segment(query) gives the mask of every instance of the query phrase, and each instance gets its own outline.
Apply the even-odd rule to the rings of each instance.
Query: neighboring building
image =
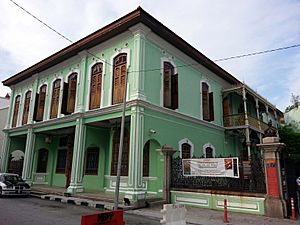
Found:
[[[9,95],[4,96],[6,97],[0,97],[0,171],[1,173],[2,157],[2,150],[4,138],[4,134],[2,130],[4,129],[7,123],[7,118],[9,106]]]
[[[294,125],[294,127],[298,130],[296,131],[300,131],[300,106],[293,106],[295,107],[290,107],[290,109],[285,112],[284,115],[284,123],[286,124],[290,124]]]
[[[2,82],[12,89],[12,106],[9,111],[9,120],[5,134],[5,162],[2,166],[3,170],[17,170],[16,162],[13,167],[11,161],[25,162],[22,168],[22,176],[29,184],[64,187],[71,193],[94,190],[95,191],[113,192],[115,188],[121,117],[126,77],[128,78],[127,101],[121,177],[121,192],[134,201],[148,197],[163,197],[164,157],[160,150],[167,145],[177,149],[174,158],[239,156],[241,172],[244,164],[249,164],[251,154],[260,152],[255,147],[260,141],[268,120],[272,120],[273,126],[277,127],[281,112],[272,104],[206,57],[142,9],[138,8],[125,16],[19,73]],[[245,169],[244,178],[249,173]],[[254,212],[261,213],[261,208]]]

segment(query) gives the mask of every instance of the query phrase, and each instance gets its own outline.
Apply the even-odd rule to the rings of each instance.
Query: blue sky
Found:
[[[43,1],[33,0],[13,0],[72,40],[76,41],[115,20],[140,6],[212,60],[227,57],[291,45],[300,44],[300,1],[292,0],[281,1],[277,0],[233,0],[229,1],[223,0],[196,0],[182,1],[176,0],[168,1],[116,0],[112,1],[106,0],[47,0]],[[10,0],[1,0],[0,5],[1,10],[0,17],[0,80],[4,80],[10,76],[36,63],[44,58],[71,44],[17,8]],[[247,84],[283,111],[290,103],[290,98],[292,93],[300,96],[300,47],[257,56],[219,62],[219,65],[236,77]],[[10,90],[0,85],[0,96],[4,96]]]

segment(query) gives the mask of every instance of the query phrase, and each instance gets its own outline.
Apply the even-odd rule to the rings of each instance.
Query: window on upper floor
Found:
[[[27,124],[28,120],[30,105],[31,95],[31,91],[27,91],[25,95],[24,107],[23,112],[22,125]]]
[[[34,111],[34,120],[38,122],[39,121],[43,121],[44,112],[46,96],[47,86],[46,84],[45,84],[41,86],[39,90],[39,93],[36,94],[35,113]]]
[[[14,109],[13,113],[12,126],[12,127],[16,127],[18,118],[18,115],[20,103],[20,97],[21,99],[20,95],[17,95],[15,99]]]
[[[103,63],[97,63],[92,67],[91,72],[90,92],[90,96],[89,109],[95,109],[100,107],[101,101],[101,95],[102,81],[103,67]]]
[[[61,113],[68,115],[74,112],[75,108],[76,96],[77,84],[77,80],[78,74],[76,73],[72,73],[68,78],[68,82],[66,83],[64,83],[63,92],[63,96],[61,109]]]
[[[163,75],[163,106],[167,108],[173,109],[177,109],[178,107],[178,74],[175,74],[174,71],[174,67],[171,63],[167,62],[164,62]]]
[[[213,121],[214,119],[214,107],[213,92],[209,92],[209,87],[207,83],[206,82],[202,82],[201,84],[202,102],[202,110],[203,120],[209,121]]]
[[[51,104],[50,119],[55,118],[57,117],[58,113],[59,102],[60,94],[61,79],[58,79],[54,81],[53,86],[52,95]]]
[[[115,104],[122,103],[124,99],[124,94],[126,82],[127,70],[127,55],[126,53],[122,53],[120,54],[114,58],[113,71],[113,87],[112,100],[112,104]]]

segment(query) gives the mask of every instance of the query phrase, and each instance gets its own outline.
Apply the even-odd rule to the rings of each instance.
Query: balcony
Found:
[[[224,116],[224,127],[238,127],[245,126],[245,114],[243,113],[239,114],[236,114],[232,115]],[[249,125],[257,129],[258,130],[264,131],[265,130],[269,127],[268,126],[265,122],[261,121],[254,117],[248,115],[248,119]]]

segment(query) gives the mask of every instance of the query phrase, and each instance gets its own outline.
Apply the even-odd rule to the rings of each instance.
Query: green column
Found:
[[[134,202],[138,202],[145,199],[145,190],[143,187],[143,149],[144,117],[144,108],[137,106],[131,107],[131,113],[130,136],[130,147],[129,160],[128,183],[128,188],[125,194],[126,197],[134,201]]]
[[[85,51],[83,51],[77,54],[81,57],[80,67],[80,71],[78,85],[77,89],[78,91],[76,95],[77,95],[77,107],[76,111],[79,112],[84,112],[86,107],[85,102],[87,105],[86,100],[86,98],[85,89],[87,77],[86,76],[87,58],[87,52]]]
[[[15,95],[15,91],[13,87],[11,87],[11,94],[9,102],[9,106],[7,118],[7,128],[11,128],[12,121],[12,117],[13,113],[12,112],[14,108],[14,101]]]
[[[11,139],[6,131],[4,134],[4,139],[2,149],[2,154],[0,160],[0,172],[5,172],[7,171],[8,161],[9,154],[10,150],[10,145]]]
[[[35,135],[33,132],[32,128],[29,128],[27,132],[26,146],[25,149],[24,162],[23,166],[22,177],[26,182],[27,183],[31,185],[32,183],[32,177],[33,159],[34,153],[35,139]]]
[[[72,193],[73,194],[78,192],[82,192],[84,191],[83,186],[83,175],[84,157],[85,147],[86,127],[83,123],[83,119],[82,118],[78,118],[76,122],[76,127],[75,132],[74,143],[73,156],[72,163],[71,180],[70,185],[67,190],[68,193]]]

